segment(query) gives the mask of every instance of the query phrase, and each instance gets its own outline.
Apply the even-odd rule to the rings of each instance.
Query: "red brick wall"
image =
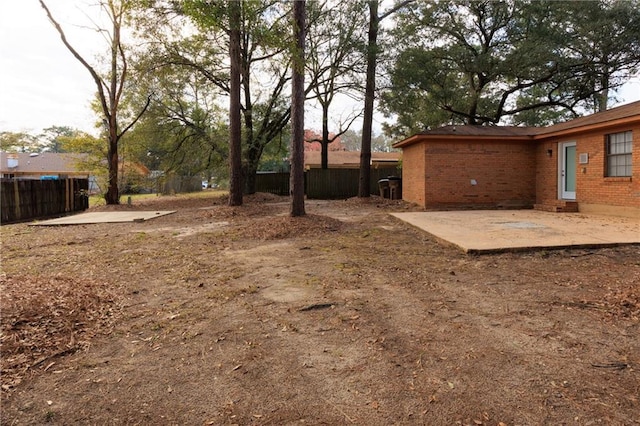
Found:
[[[608,129],[604,131],[577,134],[566,138],[557,138],[539,143],[536,152],[538,163],[536,174],[536,202],[542,203],[546,200],[558,200],[558,179],[557,175],[558,165],[558,143],[576,141],[576,162],[581,153],[589,153],[589,164],[577,164],[576,195],[576,202],[580,203],[600,205],[640,207],[640,126],[622,127]],[[633,131],[632,172],[633,176],[629,178],[613,178],[605,177],[605,134],[623,132],[629,130]],[[546,155],[547,149],[553,149],[553,157],[549,159]]]
[[[518,141],[487,141],[481,140],[469,142],[441,140],[420,144],[424,146],[425,166],[424,179],[426,183],[424,207],[468,206],[472,207],[533,206],[535,199],[535,146],[534,142]],[[412,156],[405,153],[403,157],[405,162]],[[403,189],[411,186],[403,184]],[[471,184],[474,179],[476,184]]]
[[[419,143],[403,148],[402,163],[402,194],[403,200],[416,203],[421,206],[425,207],[425,160],[424,153],[425,149],[423,144]]]
[[[536,203],[541,204],[558,200],[558,141],[545,141],[537,144],[536,151],[536,162],[537,162],[535,187],[536,189]],[[551,150],[551,156],[548,155],[548,150]]]

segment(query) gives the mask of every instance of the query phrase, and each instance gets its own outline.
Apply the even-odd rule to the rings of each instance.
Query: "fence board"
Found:
[[[274,172],[272,173],[260,173],[256,175],[256,191],[270,193],[282,196],[288,196],[290,193],[290,172]]]
[[[311,199],[344,199],[357,196],[359,188],[359,169],[311,169],[307,171],[307,197]],[[394,167],[390,168],[371,168],[370,183],[371,194],[379,194],[378,183],[379,179],[398,174],[398,170]]]
[[[344,199],[357,196],[359,187],[359,169],[317,169],[313,168],[305,172],[305,194],[309,199]],[[261,173],[256,175],[256,191],[271,193],[283,196],[289,195],[289,172],[274,172],[272,173]],[[393,175],[398,175],[399,171],[394,166],[385,168],[372,168],[370,184],[371,188],[371,194],[379,194],[378,180]]]
[[[82,211],[88,208],[88,199],[86,195],[88,190],[88,179],[29,180],[5,180],[1,181],[0,205],[0,223],[4,224],[54,216],[76,211]]]

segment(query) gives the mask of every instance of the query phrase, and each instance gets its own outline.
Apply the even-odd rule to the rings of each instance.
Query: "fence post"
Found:
[[[19,189],[18,180],[14,177],[14,190],[15,210],[15,215],[16,219],[21,217],[20,198],[20,193]]]
[[[70,188],[72,185],[69,178],[65,178],[65,212],[69,212],[71,210],[70,203]]]

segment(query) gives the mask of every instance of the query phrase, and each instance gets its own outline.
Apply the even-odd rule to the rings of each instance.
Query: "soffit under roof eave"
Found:
[[[534,135],[508,135],[510,136],[502,135],[415,135],[411,137],[392,145],[395,148],[401,148],[421,142],[426,141],[448,141],[446,142],[457,141],[473,142],[476,141],[502,141],[525,142],[534,142]]]
[[[402,148],[413,144],[420,141],[420,137],[425,135],[415,134],[405,139],[395,143],[396,144],[392,144],[392,148]]]

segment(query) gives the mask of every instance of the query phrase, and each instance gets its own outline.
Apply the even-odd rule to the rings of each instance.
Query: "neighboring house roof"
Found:
[[[360,151],[328,151],[328,163],[330,168],[358,168],[360,164]],[[371,152],[371,164],[379,165],[387,163],[391,165],[397,164],[401,157],[401,152]],[[305,168],[316,168],[321,167],[321,152],[317,151],[304,151],[304,162]]]
[[[74,153],[52,153],[48,152],[40,153],[14,153],[0,152],[0,174],[10,174],[26,176],[61,175],[86,176],[91,175],[90,171],[82,170],[82,162],[88,161],[88,154]],[[133,173],[143,176],[147,176],[151,173],[148,168],[139,162],[124,161],[120,161],[120,167],[126,170],[126,174]],[[9,166],[17,163],[17,167],[9,167]]]
[[[618,107],[565,122],[546,127],[489,126],[469,125],[446,126],[421,132],[394,144],[393,148],[402,148],[424,139],[433,137],[462,139],[467,138],[477,139],[498,137],[502,140],[509,139],[523,141],[540,139],[566,133],[572,133],[596,127],[601,128],[631,122],[640,121],[640,100]]]
[[[0,173],[5,174],[36,175],[40,176],[45,175],[89,175],[88,171],[79,170],[79,164],[87,158],[87,154],[55,153],[46,152],[42,153],[14,153],[0,152]]]

